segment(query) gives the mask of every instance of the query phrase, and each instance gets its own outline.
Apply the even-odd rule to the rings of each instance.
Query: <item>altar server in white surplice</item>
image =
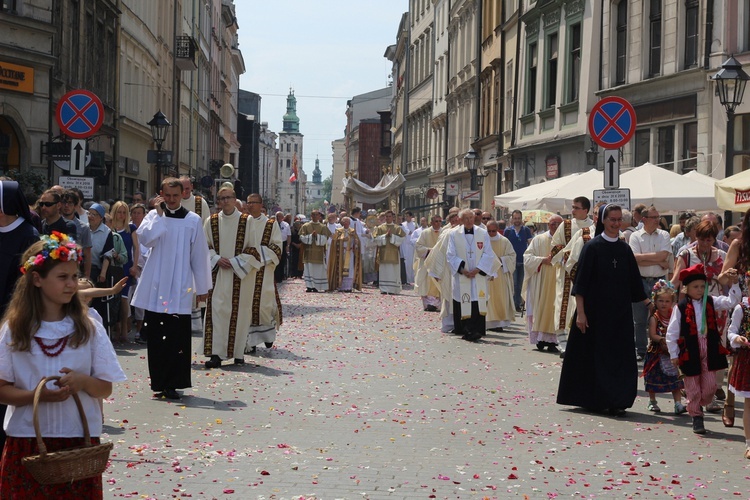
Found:
[[[488,294],[487,277],[496,277],[500,266],[500,262],[493,251],[490,239],[486,230],[474,225],[474,213],[469,209],[464,209],[459,214],[463,226],[449,232],[446,259],[453,275],[452,291],[455,333],[462,334],[464,340],[476,341],[486,334],[486,321]]]
[[[132,306],[145,309],[144,326],[147,330],[148,366],[152,390],[169,399],[180,399],[176,389],[191,387],[191,365],[192,341],[190,324],[194,293],[199,301],[206,300],[209,291],[212,287],[208,247],[200,217],[181,206],[183,186],[177,178],[167,178],[162,181],[161,195],[154,198],[156,209],[148,213],[137,230],[139,242],[151,250],[132,300]]]

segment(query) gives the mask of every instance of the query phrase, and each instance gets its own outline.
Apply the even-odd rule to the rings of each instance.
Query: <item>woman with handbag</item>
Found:
[[[0,402],[9,405],[4,428],[8,436],[0,465],[0,498],[103,498],[101,472],[93,477],[51,485],[38,482],[21,460],[40,454],[33,422],[35,406],[39,417],[39,434],[49,452],[81,447],[84,442],[84,418],[88,425],[93,442],[97,444],[102,428],[102,415],[98,399],[109,397],[113,383],[127,379],[102,326],[91,320],[78,294],[78,265],[81,260],[81,248],[65,234],[54,232],[29,248],[23,256],[22,277],[18,283],[0,329]],[[40,380],[53,375],[61,375],[55,386],[46,385],[40,389],[38,405],[34,400],[35,389]],[[74,395],[80,400],[83,411],[79,414]],[[78,461],[87,460],[85,453]]]

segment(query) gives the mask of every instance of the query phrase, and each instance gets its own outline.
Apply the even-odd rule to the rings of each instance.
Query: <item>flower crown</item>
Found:
[[[674,294],[678,293],[675,287],[671,281],[667,281],[663,279],[659,279],[654,285],[652,290],[651,297],[652,301],[655,301],[656,297],[660,292],[667,291],[670,293]]]
[[[40,267],[49,259],[58,260],[62,262],[67,262],[74,261],[80,264],[83,257],[79,247],[72,238],[65,234],[54,230],[51,235],[43,235],[40,239],[43,243],[43,250],[37,254],[31,256],[21,267],[21,272],[25,274],[34,267]]]

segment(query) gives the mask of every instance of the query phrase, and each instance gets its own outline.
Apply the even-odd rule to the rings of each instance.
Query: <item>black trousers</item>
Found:
[[[461,304],[457,301],[453,300],[454,329],[455,333],[464,335],[469,334],[481,333],[482,335],[486,334],[486,316],[480,314],[479,310],[478,301],[471,301],[471,317],[466,319],[461,319]]]
[[[179,389],[191,387],[191,355],[192,349],[191,314],[172,314],[158,313],[146,310],[144,316],[144,327],[147,331],[147,341],[148,365],[152,390],[158,392],[168,389]]]

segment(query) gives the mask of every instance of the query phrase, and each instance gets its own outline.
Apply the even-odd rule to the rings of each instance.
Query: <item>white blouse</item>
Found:
[[[125,374],[120,366],[115,352],[103,326],[98,321],[92,321],[95,331],[88,343],[74,348],[69,343],[58,356],[52,357],[45,355],[35,341],[31,342],[31,352],[13,351],[10,346],[11,336],[7,321],[0,329],[0,379],[12,383],[15,387],[26,390],[33,390],[42,378],[55,375],[62,376],[59,370],[64,367],[109,382],[121,382],[126,380]],[[39,406],[39,420],[42,437],[83,437],[83,426],[74,400],[71,396],[64,402],[42,402]],[[9,405],[3,425],[8,437],[34,437],[33,418],[33,404],[17,407]],[[73,319],[67,317],[58,322],[43,322],[35,335],[49,345],[71,334],[74,330]],[[99,437],[102,430],[102,414],[98,401],[81,390],[78,394],[85,412],[91,437]],[[47,387],[55,390],[54,382],[50,382]]]

